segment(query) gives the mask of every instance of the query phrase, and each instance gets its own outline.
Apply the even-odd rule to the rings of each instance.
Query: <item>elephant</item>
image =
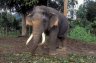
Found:
[[[69,27],[67,19],[64,15],[55,9],[47,6],[38,6],[34,7],[32,11],[28,12],[28,14],[26,16],[26,24],[32,26],[32,32],[26,43],[27,46],[31,40],[32,38],[31,51],[33,54],[39,45],[43,45],[44,44],[46,39],[45,36],[49,36],[48,44],[49,43],[48,45],[50,54],[51,53],[55,53],[56,49],[57,45],[56,47],[57,41],[57,39],[62,40],[64,40],[67,34],[68,28]]]

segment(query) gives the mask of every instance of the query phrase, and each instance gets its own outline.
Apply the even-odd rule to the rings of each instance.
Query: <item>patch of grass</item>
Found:
[[[1,39],[3,37],[18,37],[16,36],[20,35],[19,31],[12,31],[8,32],[0,31],[0,35]]]
[[[8,63],[96,63],[96,57],[94,56],[86,56],[82,55],[72,54],[68,55],[68,57],[63,58],[65,57],[57,57],[53,56],[55,57],[51,56],[37,56],[39,55],[35,56],[31,56],[31,54],[29,53],[16,54],[8,53],[9,54],[4,54],[0,55],[2,59],[3,57],[4,61],[6,61]]]
[[[74,29],[73,28],[69,34],[69,38],[81,40],[87,42],[89,42],[96,43],[96,36],[92,35],[90,32],[86,32],[88,31],[84,28],[79,26],[76,26]]]
[[[10,48],[13,48],[15,46],[12,46],[4,44],[2,44],[4,45],[0,44],[0,48],[6,48],[4,49],[8,48],[6,49]]]

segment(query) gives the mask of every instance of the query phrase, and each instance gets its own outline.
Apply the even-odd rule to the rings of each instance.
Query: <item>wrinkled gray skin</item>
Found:
[[[58,37],[60,40],[64,40],[65,36],[66,38],[66,33],[68,29],[68,25],[67,18],[62,14],[56,10],[50,7],[42,6],[37,6],[35,7],[34,7],[32,12],[28,12],[30,13],[26,16],[26,21],[27,25],[28,25],[32,26],[33,30],[33,32],[32,30],[33,36],[32,40],[31,49],[32,51],[30,52],[34,53],[36,49],[37,48],[39,43],[40,43],[41,39],[41,36],[43,32],[48,36],[49,36],[49,46],[48,44],[49,48],[50,51],[55,51],[57,46],[56,45],[56,41]]]

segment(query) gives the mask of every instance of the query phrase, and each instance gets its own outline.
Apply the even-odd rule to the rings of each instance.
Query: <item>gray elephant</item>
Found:
[[[33,54],[38,46],[39,45],[43,45],[45,42],[45,37],[46,35],[49,36],[49,42],[48,40],[49,46],[48,44],[49,48],[49,52],[52,53],[54,53],[56,50],[57,39],[64,40],[65,39],[68,28],[68,25],[67,18],[62,14],[56,10],[50,7],[44,6],[37,6],[33,8],[33,11],[29,12],[27,16],[26,17],[26,24],[32,26],[32,31],[33,29],[32,33],[28,39],[26,43],[27,46],[32,38],[31,47],[32,52]]]

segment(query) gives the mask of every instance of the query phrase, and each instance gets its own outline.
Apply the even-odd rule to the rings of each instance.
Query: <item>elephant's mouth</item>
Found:
[[[43,45],[45,42],[45,33],[43,31],[42,36],[42,40],[40,44],[38,45]],[[28,44],[33,37],[33,35],[34,37],[33,32],[28,39],[27,38],[26,45],[28,45]]]

